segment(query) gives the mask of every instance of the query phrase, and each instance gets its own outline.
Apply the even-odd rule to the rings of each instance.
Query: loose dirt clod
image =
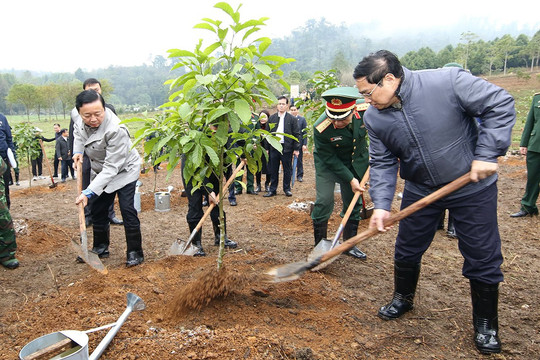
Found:
[[[225,297],[231,293],[244,287],[247,282],[247,278],[245,275],[229,271],[223,266],[221,269],[213,268],[204,272],[201,276],[178,292],[174,297],[169,309],[171,315],[171,319],[175,320],[180,318],[187,310],[199,310],[204,306],[209,304],[211,300],[220,297]]]

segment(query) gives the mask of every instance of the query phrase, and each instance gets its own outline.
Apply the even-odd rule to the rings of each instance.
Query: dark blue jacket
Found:
[[[511,141],[511,133],[515,120],[514,98],[503,89],[458,68],[446,68],[435,70],[411,71],[403,67],[404,75],[397,95],[401,100],[401,108],[391,107],[379,110],[372,106],[366,111],[364,118],[370,141],[370,192],[376,208],[389,210],[394,195],[398,166],[401,177],[406,180],[406,189],[420,195],[425,195],[450,182],[469,171],[473,160],[496,162],[498,157],[504,155]],[[457,197],[475,193],[496,181],[497,173],[477,183],[471,183],[450,196]]]

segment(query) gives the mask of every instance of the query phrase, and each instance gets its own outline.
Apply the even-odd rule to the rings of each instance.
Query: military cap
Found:
[[[357,99],[361,98],[357,88],[351,87],[338,87],[326,91],[321,95],[326,102],[326,114],[330,119],[335,120],[346,118],[356,106]]]

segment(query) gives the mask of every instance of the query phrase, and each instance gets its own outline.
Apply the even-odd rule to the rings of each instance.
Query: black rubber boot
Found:
[[[192,238],[192,243],[198,250],[193,256],[199,257],[206,256],[206,254],[202,246],[201,240],[202,234],[202,227],[194,236],[193,240]],[[197,226],[198,222],[188,222],[189,227],[190,231],[190,236],[194,230]]]
[[[457,238],[457,234],[455,230],[453,218],[450,214],[448,220],[447,236],[451,237],[452,238]]]
[[[345,225],[343,232],[343,240],[345,241],[357,235],[359,220],[348,220],[346,224]],[[349,250],[346,254],[347,255],[352,256],[361,260],[366,260],[367,257],[365,253],[364,253],[355,246]]]
[[[217,221],[212,220],[215,239],[214,245],[219,247],[220,241],[220,226],[219,220]],[[229,239],[228,239],[227,235],[226,226],[226,219],[224,216],[224,226],[225,234],[224,247],[229,249],[233,249],[237,247],[237,243]]]
[[[92,252],[96,253],[99,258],[108,258],[110,255],[109,251],[110,235],[110,230],[108,227],[104,228],[99,228],[93,227],[93,245]],[[80,263],[84,263],[84,260],[79,256],[77,256],[76,261]]]
[[[328,221],[321,222],[317,223],[313,220],[314,241],[315,239],[314,246],[316,246],[322,239],[327,239],[327,235]]]
[[[474,333],[474,340],[476,347],[481,354],[501,353],[501,342],[498,335],[498,284],[488,284],[475,280],[470,280]]]
[[[446,210],[443,210],[443,211],[439,219],[439,224],[438,222],[437,230],[442,230],[444,229],[444,225],[445,215]]]
[[[381,307],[378,312],[379,317],[385,320],[390,320],[398,318],[405,313],[413,309],[413,302],[420,271],[420,264],[402,262],[395,260],[394,265],[394,286],[395,288],[393,298],[391,302]]]
[[[108,258],[110,254],[109,252],[110,236],[110,228],[106,227],[107,228],[99,228],[93,227],[93,234],[94,237],[93,242],[93,246],[92,251],[98,254],[99,258]]]
[[[144,260],[144,256],[142,248],[142,237],[141,233],[140,228],[136,228],[130,229],[125,228],[125,233],[127,245],[127,254],[126,267],[132,267],[141,264]]]

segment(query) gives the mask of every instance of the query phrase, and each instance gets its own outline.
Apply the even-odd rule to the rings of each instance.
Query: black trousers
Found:
[[[395,246],[395,260],[411,263],[419,263],[424,253],[429,247],[432,241],[438,225],[441,212],[448,208],[452,215],[458,239],[458,247],[464,259],[462,273],[466,278],[489,284],[496,284],[503,281],[503,275],[500,267],[503,261],[500,238],[497,220],[497,187],[495,182],[483,190],[471,195],[456,199],[449,200],[444,198],[414,213],[400,221],[398,234]],[[402,209],[423,197],[405,190],[401,206]]]
[[[270,189],[269,187],[270,192],[276,192],[279,184],[279,168],[281,163],[283,170],[283,191],[291,191],[292,166],[292,162],[293,152],[284,152],[282,154],[272,147],[269,151],[269,163],[268,165],[271,178]]]
[[[105,229],[109,227],[109,209],[114,203],[115,196],[117,195],[118,197],[120,209],[126,230],[140,230],[140,223],[137,212],[134,205],[134,197],[136,186],[136,181],[135,181],[126,185],[122,188],[112,193],[103,192],[100,196],[94,198],[91,209],[92,220],[95,228],[101,228]]]
[[[188,199],[188,211],[186,217],[187,223],[198,223],[201,219],[204,213],[202,204],[203,196],[208,195],[211,190],[204,187],[199,188],[192,193],[193,187],[191,181],[184,184],[185,189]],[[210,213],[211,218],[213,223],[219,223],[219,207],[215,206]],[[214,191],[217,194],[219,191],[219,182],[215,176],[213,176],[206,181],[212,183]]]
[[[41,176],[42,174],[42,166],[43,156],[41,153],[36,159],[32,159],[31,161],[32,171],[32,175],[35,176]]]

